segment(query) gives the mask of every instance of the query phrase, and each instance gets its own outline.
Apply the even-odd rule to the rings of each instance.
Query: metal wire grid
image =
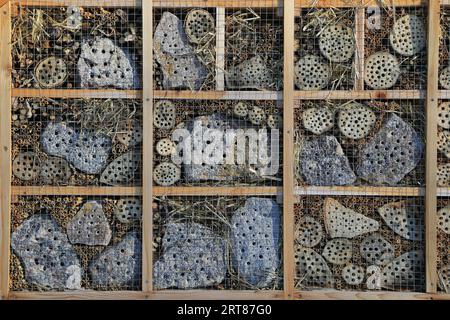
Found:
[[[121,200],[141,201],[137,198],[127,197],[61,196],[19,196],[14,198],[11,209],[11,231],[13,248],[10,261],[10,290],[15,291],[68,291],[78,289],[84,289],[102,291],[141,291],[141,275],[142,255],[140,247],[141,239],[142,222],[140,216],[130,217],[127,222],[116,212],[120,207]],[[86,245],[76,242],[77,236],[73,225],[79,222],[78,215],[89,205],[96,208],[91,214],[105,216],[105,221],[100,220],[102,224],[108,224],[110,231],[103,236],[97,235],[97,239],[104,241],[108,239],[108,245]],[[99,223],[88,232],[92,237],[96,236],[96,230],[102,230]],[[41,254],[34,259],[30,258],[29,252],[36,250]],[[33,242],[23,245],[23,236],[32,238]],[[105,252],[112,249],[116,252],[115,258]],[[128,240],[131,234],[133,241]]]
[[[14,98],[12,105],[12,132],[13,186],[34,186],[38,185],[51,186],[136,186],[142,184],[141,172],[142,144],[142,109],[140,100],[124,99],[63,99],[41,98]],[[129,176],[123,179],[114,179],[113,174],[125,173],[125,168],[118,163],[132,153],[134,158],[131,167],[127,169]],[[81,153],[89,153],[84,156],[71,154],[77,150]],[[67,146],[68,150],[62,150],[63,146]],[[57,137],[58,130],[61,138]],[[92,150],[91,146],[98,147]]]
[[[281,290],[283,286],[282,237],[282,205],[277,203],[275,197],[235,197],[231,196],[211,197],[187,197],[183,196],[173,197],[154,197],[153,246],[154,270],[154,290],[172,289],[181,290],[195,289],[216,290]],[[250,209],[246,209],[246,216],[240,218],[248,202],[253,201],[266,201],[266,208],[254,209],[257,215],[251,215]],[[271,211],[262,223],[258,216],[270,206]],[[269,243],[264,239],[271,239]]]
[[[120,8],[121,1],[111,1],[111,7],[82,7],[82,1],[79,6],[59,6],[51,7],[39,4],[33,1],[33,5],[29,6],[26,0],[17,1],[17,11],[12,19],[13,87],[18,88],[83,88],[96,89],[101,88],[134,89],[141,88],[142,74],[142,16],[140,8]]]

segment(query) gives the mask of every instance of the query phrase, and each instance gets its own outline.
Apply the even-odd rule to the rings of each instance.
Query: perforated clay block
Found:
[[[438,281],[439,288],[447,293],[450,293],[450,265],[445,265],[447,266],[444,266],[438,270],[438,274],[439,282]]]
[[[439,82],[441,86],[445,89],[450,90],[450,67],[445,67],[441,72],[439,76]]]
[[[450,206],[448,206],[438,211],[437,216],[438,214],[438,226],[441,231],[449,235],[450,235]]]
[[[67,225],[67,233],[69,240],[72,244],[81,244],[91,246],[107,246],[111,240],[112,232],[107,219],[104,213],[102,205],[96,201],[90,201],[85,203],[76,215],[71,219]]]
[[[387,204],[377,210],[380,215],[388,226],[397,234],[408,240],[419,241],[423,241],[424,227],[424,214],[422,208],[419,207],[405,201],[400,201]]]
[[[48,159],[43,162],[40,173],[40,178],[44,183],[49,184],[67,184],[72,174],[72,171],[68,162],[62,158],[54,157],[48,157]]]
[[[343,268],[342,273],[342,277],[347,284],[352,285],[360,285],[364,280],[365,275],[365,271],[363,267],[353,264],[348,264]]]
[[[319,40],[319,47],[322,54],[328,59],[333,62],[341,63],[346,61],[350,59],[353,55],[355,50],[355,38],[352,29],[343,25],[338,24],[336,25],[331,25],[324,28],[321,33]]]
[[[306,110],[302,113],[303,125],[305,129],[317,135],[322,134],[332,129],[334,125],[334,112],[328,108],[324,107],[318,108],[310,108]]]
[[[122,223],[127,224],[140,221],[142,216],[142,204],[140,198],[123,198],[118,201],[114,213],[115,218]]]
[[[351,103],[339,109],[338,118],[338,126],[342,134],[346,137],[350,139],[355,139],[355,140],[364,138],[371,132],[375,125],[376,120],[376,116],[374,112],[369,108],[361,104],[357,103]]]
[[[438,150],[442,153],[448,158],[450,158],[450,131],[444,130],[443,130],[438,133]]]
[[[380,130],[367,144],[363,146],[359,154],[357,168],[357,173],[359,177],[373,184],[380,185],[396,185],[408,174],[415,169],[422,159],[424,150],[424,143],[419,135],[412,126],[395,114],[391,114],[385,122]]]
[[[365,82],[369,87],[376,90],[392,88],[396,83],[400,75],[400,67],[397,58],[393,55],[387,52],[377,52],[367,58],[365,65],[365,77],[364,75]]]
[[[251,108],[248,115],[249,120],[253,125],[258,126],[259,126],[265,123],[267,118],[265,113],[263,109],[255,106]]]
[[[270,199],[262,198],[248,198],[244,206],[236,210],[231,219],[231,224],[232,264],[234,269],[240,277],[257,288],[263,288],[271,285],[276,279],[278,270],[280,266],[281,216],[281,212],[280,208],[276,202]]]
[[[247,117],[249,111],[249,107],[246,103],[242,102],[240,102],[236,104],[233,109],[233,112],[235,116],[243,118]]]
[[[260,56],[255,56],[249,60],[245,61],[240,64],[236,66],[230,67],[226,75],[226,84],[229,89],[255,89],[262,90],[266,89],[269,90],[274,84],[274,76],[271,70],[267,66],[265,60]]]
[[[326,198],[324,204],[324,221],[327,232],[331,238],[348,238],[352,239],[361,235],[373,232],[378,231],[380,226],[376,220],[372,219],[345,207],[337,201],[332,198]]]
[[[208,228],[196,223],[177,223],[171,222],[166,225],[165,232],[162,241],[163,254],[153,267],[154,285],[155,289],[165,289],[170,288],[185,289],[204,288],[213,286],[222,283],[225,277],[227,269],[227,264],[225,252],[225,242],[223,238]]]
[[[417,54],[425,48],[427,39],[426,30],[423,20],[417,16],[413,15],[405,15],[396,21],[390,34],[390,43],[393,49],[398,53],[405,56],[412,56]]]
[[[81,45],[81,50],[80,57],[78,61],[78,73],[82,87],[90,87],[95,88],[112,87],[122,89],[130,89],[134,87],[138,87],[139,80],[138,80],[129,57],[125,53],[122,49],[115,45],[110,39],[106,38],[97,37],[93,39],[84,40]]]
[[[352,243],[350,240],[343,238],[339,238],[337,239],[333,239],[327,242],[323,250],[322,255],[327,261],[333,264],[338,265],[344,265],[351,261],[352,255],[352,249],[353,251]]]
[[[296,264],[297,278],[301,279],[300,286],[305,287],[317,286],[320,287],[328,287],[330,288],[334,286],[334,278],[332,273],[324,258],[314,250],[308,248],[304,248],[300,246],[296,246],[294,259]]]
[[[43,88],[52,88],[60,86],[67,80],[68,73],[67,70],[67,64],[63,59],[55,57],[49,57],[40,61],[37,65],[35,69],[35,78],[39,86]]]
[[[82,11],[83,10],[81,7],[73,6],[69,6],[67,9],[67,27],[71,29],[78,29],[82,27],[83,20]]]
[[[14,159],[12,165],[13,173],[14,175],[21,180],[25,181],[29,181],[33,180],[38,177],[41,170],[41,166],[39,158],[34,152],[26,152],[18,154]]]
[[[143,137],[142,132],[142,128],[141,124],[137,121],[133,119],[129,119],[121,122],[118,127],[118,131],[116,135],[116,140],[125,146],[134,146],[139,145],[142,141]]]
[[[437,183],[439,187],[445,187],[450,186],[450,164],[445,164],[438,166],[437,177]]]
[[[424,256],[422,251],[412,251],[406,253],[395,259],[386,266],[383,269],[380,276],[380,287],[391,290],[409,290],[419,292],[422,290],[425,273]]]
[[[295,241],[302,246],[307,247],[314,247],[318,245],[321,241],[323,237],[323,233],[322,226],[316,220],[311,217],[307,216],[303,216],[296,225],[295,230]]]
[[[323,89],[327,87],[330,81],[332,73],[331,68],[325,63],[321,61],[320,57],[312,55],[306,55],[298,60],[295,66],[294,73],[295,71],[295,83],[299,90],[319,90]]]
[[[142,270],[142,247],[141,242],[135,233],[128,233],[121,242],[108,247],[91,261],[89,265],[89,269],[91,276],[93,285],[99,287],[106,289],[110,287],[124,287],[128,286],[133,288],[140,287]]]
[[[159,141],[158,142],[156,146],[156,150],[159,155],[164,156],[169,156],[173,154],[176,150],[176,146],[174,142],[167,138],[166,138]]]
[[[189,44],[188,38],[185,32],[182,21],[176,16],[169,12],[164,12],[160,21],[156,28],[154,35],[154,41],[153,46],[155,58],[161,67],[163,72],[163,89],[184,89],[199,90],[201,87],[207,75],[207,71],[205,66],[200,61]]]
[[[215,21],[212,15],[208,11],[201,9],[196,9],[189,11],[185,19],[185,30],[187,35],[192,43],[198,44],[203,43],[212,37],[210,36],[215,34]]]
[[[72,164],[77,169],[85,173],[94,175],[102,172],[108,163],[108,159],[112,149],[112,141],[107,135],[86,131],[82,131],[73,142],[69,149],[67,157],[68,162]]]
[[[360,254],[362,258],[372,265],[385,265],[394,259],[394,249],[391,243],[389,242],[379,234],[372,234],[362,239],[360,246]]]
[[[306,141],[301,148],[299,160],[300,161],[301,173],[307,184],[314,186],[341,186],[350,185],[355,182],[356,177],[350,166],[348,159],[344,154],[341,146],[334,136],[319,136]]]
[[[176,116],[176,109],[172,102],[167,100],[162,100],[157,102],[154,106],[153,117],[153,122],[155,127],[159,129],[171,129],[175,126]]]
[[[162,186],[171,186],[175,184],[180,180],[181,176],[181,169],[176,165],[167,161],[156,166],[153,171],[153,179],[156,184]]]
[[[438,114],[438,125],[443,128],[446,129],[450,129],[450,102],[444,102],[439,105]]]
[[[69,127],[66,123],[60,122],[55,122],[57,123],[50,122],[43,131],[41,135],[41,144],[43,151],[49,155],[59,157],[66,158],[73,143],[77,138],[78,134],[73,128]]]
[[[120,156],[111,162],[106,168],[103,172],[100,177],[100,181],[101,183],[114,186],[119,185],[123,185],[129,183],[134,179],[137,172],[140,167],[141,160],[139,155],[137,152],[131,151]]]
[[[11,246],[14,252],[19,258],[24,267],[25,276],[28,283],[41,289],[50,290],[74,290],[81,289],[81,284],[82,270],[80,262],[74,249],[68,240],[66,235],[61,229],[54,219],[48,214],[34,214],[26,220],[12,233],[11,242]]]
[[[281,115],[276,114],[274,115],[269,115],[267,118],[267,126],[271,129],[278,129],[282,128],[283,124],[283,119]]]

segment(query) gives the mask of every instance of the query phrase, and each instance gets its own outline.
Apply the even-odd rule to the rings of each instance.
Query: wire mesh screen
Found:
[[[154,219],[153,248],[155,261],[153,266],[154,288],[158,290],[170,289],[247,290],[269,290],[282,289],[283,272],[282,263],[282,242],[281,207],[273,197],[168,197],[162,196],[154,199]]]
[[[140,8],[126,6],[126,1],[109,1],[106,7],[84,6],[84,1],[74,2],[69,6],[37,1],[16,1],[12,6],[12,74],[13,86],[18,89],[11,102],[12,156],[11,262],[10,273],[12,290],[43,291],[61,291],[84,290],[113,291],[120,290],[141,291],[142,266],[141,197],[136,187],[142,185],[142,101],[131,89],[141,89],[142,73],[142,13]]]
[[[29,6],[26,0],[17,1],[17,11],[12,20],[12,34],[13,66],[12,76],[14,88],[40,88],[44,89],[57,88],[105,88],[130,89],[141,88],[142,72],[142,14],[140,8],[124,8],[118,7],[122,1],[111,1],[111,7],[83,7],[81,0],[79,6],[55,6],[39,5],[39,1],[33,1],[33,6]]]
[[[282,206],[277,201],[275,188],[282,185],[282,134],[283,104],[277,91],[282,89],[283,45],[283,18],[277,1],[242,1],[237,8],[235,2],[229,9],[226,2],[218,7],[189,7],[186,2],[173,0],[153,7],[154,63],[153,140],[153,182],[154,188],[153,229],[153,285],[155,290],[177,289],[240,290],[282,289]],[[216,187],[220,196],[202,196],[205,190],[214,194]],[[254,197],[247,187],[258,187]]]
[[[66,291],[86,289],[104,291],[141,290],[142,259],[140,198],[126,197],[61,196],[20,196],[13,199],[11,211],[11,239],[12,251],[10,263],[10,288],[14,291]]]
[[[350,291],[367,291],[380,290],[421,292],[425,290],[424,221],[425,160],[426,124],[424,102],[415,90],[426,89],[427,66],[426,34],[427,16],[426,7],[392,6],[384,2],[373,6],[344,6],[340,8],[320,6],[310,2],[298,8],[295,29],[296,44],[295,83],[298,99],[295,103],[294,119],[295,123],[294,151],[296,190],[298,201],[295,207],[295,254],[296,272],[295,287],[299,290],[327,288]],[[337,101],[333,94],[340,90],[349,90],[349,99]],[[364,100],[369,96],[365,90],[390,90],[385,93],[370,95],[381,99]],[[387,94],[399,90],[399,94]],[[403,99],[393,99],[397,95]]]

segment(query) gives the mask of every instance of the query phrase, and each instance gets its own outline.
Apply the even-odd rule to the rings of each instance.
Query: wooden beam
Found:
[[[190,91],[154,91],[154,99],[169,99],[192,100],[282,100],[283,92],[261,91],[202,91],[198,92]]]
[[[41,97],[58,98],[106,98],[129,99],[138,99],[142,98],[142,90],[125,90],[103,89],[30,89],[14,88],[11,93],[13,97],[22,97],[37,98]]]
[[[284,274],[284,294],[285,299],[294,299],[294,282],[295,272],[294,249],[294,172],[295,168],[294,149],[294,62],[295,34],[294,30],[295,22],[295,0],[284,0],[284,69],[283,90],[284,88],[283,101],[284,106],[283,115],[284,122],[283,125],[283,231],[283,252]]]
[[[226,41],[225,37],[226,27],[226,9],[223,7],[217,7],[216,10],[216,91],[225,91],[225,51]]]
[[[82,186],[69,186],[65,187],[55,186],[12,186],[12,195],[17,196],[90,196],[140,196],[142,193],[142,187],[106,187],[94,186],[90,187]]]
[[[295,91],[295,99],[300,100],[351,100],[356,99],[367,100],[371,99],[388,100],[398,99],[407,100],[412,100],[425,99],[426,95],[426,91],[414,90],[376,90],[354,91]]]
[[[11,3],[15,5],[27,6],[50,7],[70,6],[95,7],[140,7],[142,4],[142,0],[122,0],[118,1],[104,0],[11,0]]]
[[[143,239],[142,290],[147,293],[153,291],[153,211],[152,207],[153,181],[153,1],[145,1],[142,8],[143,28],[143,51],[144,55],[143,62],[143,154],[143,201]]]
[[[351,186],[349,187],[312,187],[309,186],[305,187],[295,187],[295,195],[298,196],[378,196],[383,197],[387,196],[398,197],[414,197],[425,196],[425,188],[401,187],[366,187],[368,186],[356,187]]]
[[[437,134],[438,80],[440,36],[436,36],[440,34],[440,1],[430,1],[429,5],[428,26],[428,77],[426,107],[427,128],[426,133],[427,137],[426,154],[426,214],[425,218],[426,230],[426,236],[425,240],[426,250],[426,285],[427,293],[435,293],[437,290],[437,283],[438,279],[437,272],[437,163]]]
[[[229,197],[238,196],[275,196],[283,193],[282,187],[254,187],[248,186],[250,187],[153,187],[153,195],[156,196],[231,196]]]
[[[356,41],[355,64],[354,62],[355,68],[355,85],[354,90],[359,91],[364,90],[364,65],[365,43],[365,24],[366,20],[365,15],[365,8],[355,8],[355,37]]]
[[[11,190],[11,100],[10,96],[12,63],[11,56],[11,32],[10,3],[5,3],[0,9],[0,39],[3,39],[0,43],[0,141],[0,299],[4,299],[8,298],[9,288],[10,238],[10,212]]]
[[[429,294],[421,293],[399,292],[378,291],[366,292],[345,291],[329,290],[316,290],[314,291],[304,291],[295,293],[295,298],[303,300],[450,300],[450,295],[446,294]]]

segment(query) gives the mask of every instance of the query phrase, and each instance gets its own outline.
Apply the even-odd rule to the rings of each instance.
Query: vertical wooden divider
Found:
[[[360,91],[364,90],[364,66],[365,44],[365,7],[355,8],[355,36],[356,44],[355,67],[355,90]]]
[[[142,238],[143,243],[142,260],[142,290],[150,293],[153,289],[153,282],[152,278],[153,272],[153,214],[152,210],[153,194],[152,186],[153,142],[153,122],[152,118],[153,110],[153,0],[143,0],[142,5],[143,33],[143,99],[142,103],[143,111],[143,164],[142,173],[143,177],[142,194],[143,207]]]
[[[283,233],[284,289],[284,299],[294,299],[294,278],[295,274],[294,251],[294,148],[294,54],[295,0],[284,0],[284,59],[283,102],[284,106],[283,115],[283,205]]]
[[[0,182],[0,291],[0,299],[7,299],[9,295],[9,270],[10,248],[10,218],[11,184],[11,94],[11,70],[12,66],[11,57],[11,14],[10,16],[11,5],[7,1],[0,9],[0,101]]]
[[[426,215],[425,219],[426,229],[426,286],[427,293],[433,293],[437,292],[437,119],[438,97],[438,78],[440,34],[440,1],[433,0],[429,0],[428,7],[428,64],[426,114],[427,123],[426,152]]]
[[[226,21],[226,8],[222,7],[217,7],[216,10],[216,91],[225,91],[225,49],[226,41],[225,43]]]

